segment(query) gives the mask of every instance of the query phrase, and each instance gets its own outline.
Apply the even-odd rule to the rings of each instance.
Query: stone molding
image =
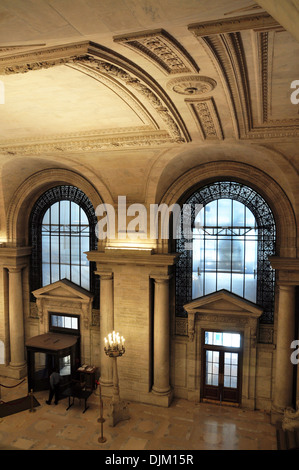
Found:
[[[299,137],[299,119],[271,120],[269,116],[269,99],[271,88],[271,75],[273,55],[273,34],[284,29],[266,13],[261,13],[244,17],[232,18],[217,22],[210,22],[189,26],[188,28],[195,36],[206,50],[221,78],[230,110],[236,138],[248,140],[270,138]],[[245,55],[241,33],[245,30],[253,30],[256,37],[256,42],[258,61],[260,94],[261,98],[261,122],[255,122],[252,111],[251,97],[248,74],[248,66]]]
[[[211,97],[204,99],[186,99],[185,101],[189,108],[191,113],[192,114],[201,134],[203,140],[223,140],[224,137],[222,128],[214,99]]]
[[[82,151],[101,149],[130,148],[157,145],[161,145],[172,142],[181,143],[190,141],[190,136],[179,114],[163,89],[144,72],[126,59],[105,48],[85,40],[80,43],[28,51],[12,55],[0,56],[0,74],[6,75],[20,73],[27,73],[60,65],[68,66],[88,75],[102,83],[116,88],[121,98],[135,108],[144,117],[147,124],[142,130],[138,128],[126,129],[122,131],[111,129],[110,133],[98,131],[68,135],[50,136],[39,138],[26,139],[18,142],[0,142],[0,152],[14,155],[19,153],[24,154],[37,155],[45,152]],[[156,122],[160,119],[160,125]]]
[[[188,26],[188,29],[197,37],[202,37],[221,34],[230,33],[248,30],[253,30],[258,31],[282,28],[278,22],[267,13],[260,12],[260,13],[242,16],[233,17],[219,20],[193,24]]]
[[[161,69],[165,74],[173,74],[193,72],[198,72],[199,68],[196,63],[182,45],[163,29],[139,32],[126,35],[116,36],[113,38],[115,42],[119,43],[141,54]]]

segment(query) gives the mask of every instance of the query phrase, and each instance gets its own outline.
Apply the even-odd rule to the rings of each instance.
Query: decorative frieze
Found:
[[[172,36],[162,29],[158,29],[156,30],[136,33],[127,35],[123,35],[114,37],[114,41],[120,43],[129,48],[140,53],[160,68],[167,74],[173,74],[193,72],[198,72],[199,68],[195,62],[185,49]]]
[[[197,124],[200,131],[201,135],[204,140],[223,140],[223,133],[221,125],[216,108],[216,106],[213,98],[207,98],[209,99],[185,100]]]

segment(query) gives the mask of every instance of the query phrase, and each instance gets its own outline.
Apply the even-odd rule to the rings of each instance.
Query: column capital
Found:
[[[150,277],[152,280],[153,278],[156,283],[168,283],[169,281],[173,276],[172,274],[168,275],[160,274],[150,274]]]
[[[113,278],[113,272],[111,271],[105,271],[97,270],[93,272],[101,278],[101,280],[112,280]]]
[[[21,265],[19,266],[5,266],[6,269],[8,269],[9,273],[16,274],[21,272],[26,266],[27,265]]]

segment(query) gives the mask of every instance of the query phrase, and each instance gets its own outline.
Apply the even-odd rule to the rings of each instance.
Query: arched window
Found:
[[[236,182],[226,182],[213,183],[193,193],[183,204],[190,204],[193,240],[190,248],[190,240],[184,239],[184,236],[177,240],[176,249],[181,254],[176,270],[176,312],[178,316],[185,315],[183,305],[194,299],[220,290],[225,289],[261,306],[264,310],[261,320],[265,323],[273,323],[275,271],[271,268],[268,257],[275,254],[275,223],[271,210],[262,197],[251,188]],[[194,212],[201,204],[202,208],[198,213]]]
[[[65,278],[86,289],[95,292],[95,278],[92,267],[84,252],[96,249],[96,238],[95,234],[96,218],[92,204],[86,195],[78,188],[74,186],[58,186],[48,190],[38,199],[32,211],[30,221],[32,253],[31,262],[31,291]]]

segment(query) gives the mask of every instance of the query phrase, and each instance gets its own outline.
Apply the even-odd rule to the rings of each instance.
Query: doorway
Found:
[[[211,331],[203,330],[202,365],[202,394],[203,400],[213,400],[217,402],[223,402],[239,404],[241,400],[242,340],[242,336],[240,333],[220,331]]]

